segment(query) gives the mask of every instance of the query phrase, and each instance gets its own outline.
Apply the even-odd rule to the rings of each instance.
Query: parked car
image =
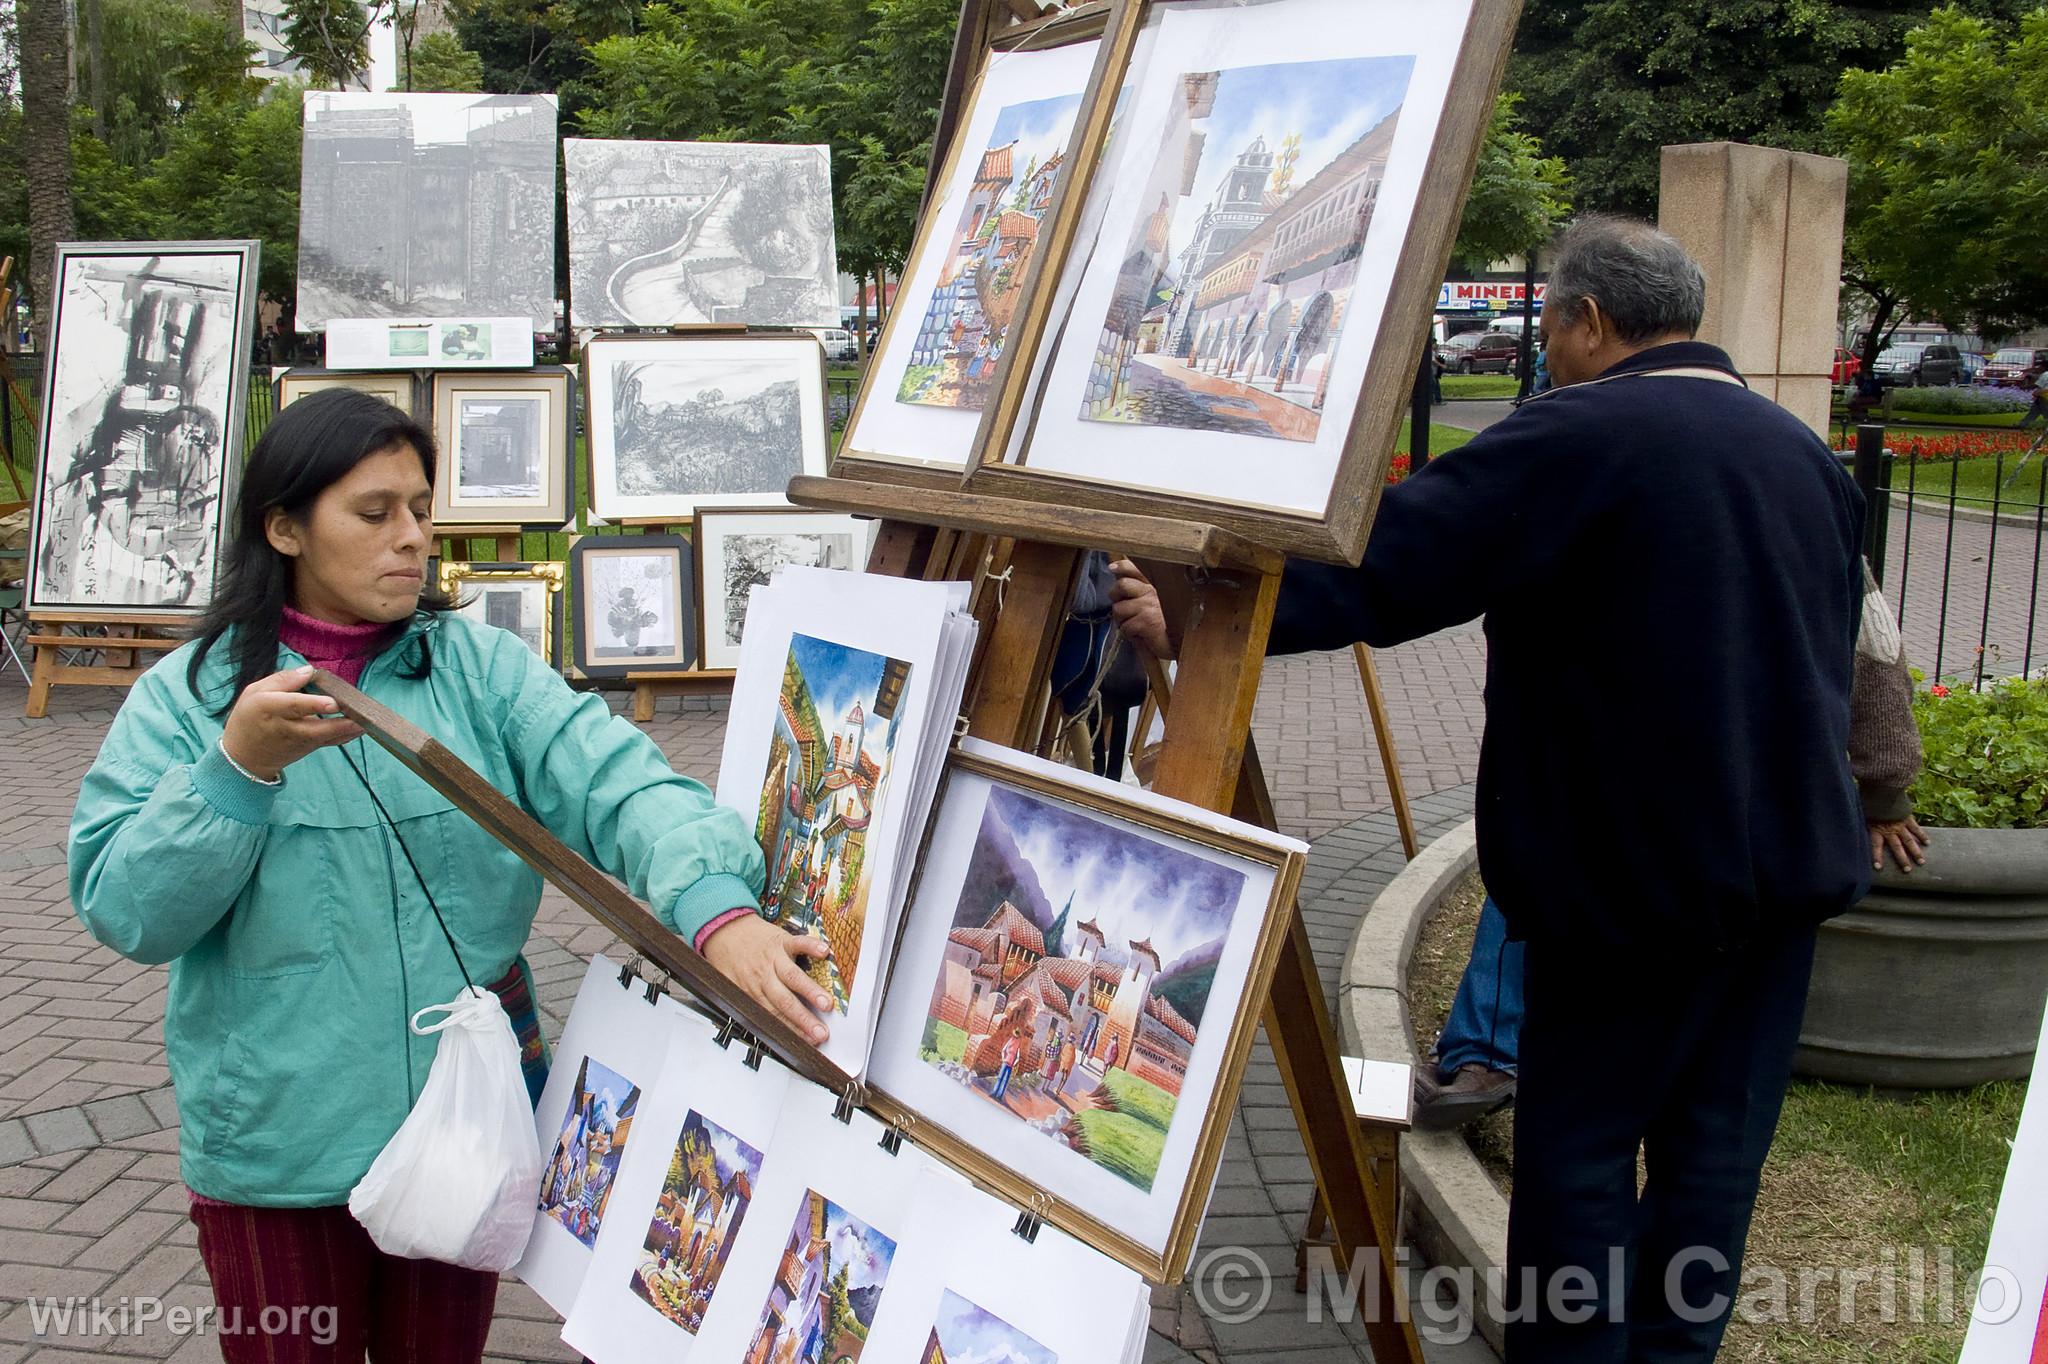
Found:
[[[1831,382],[1839,387],[1851,385],[1862,371],[1862,360],[1852,352],[1844,348],[1836,347],[1831,374]]]
[[[1998,351],[1990,357],[1981,375],[1981,383],[2031,388],[2042,372],[2048,369],[2048,348],[2006,348]]]
[[[1926,387],[1951,385],[1958,382],[1964,370],[1960,350],[1952,344],[1941,343],[1917,344],[1892,346],[1879,355],[1876,367],[1878,381],[1888,386]]]
[[[817,336],[823,345],[828,363],[853,363],[859,359],[859,349],[852,331],[842,328],[811,328],[812,333]]]
[[[1441,361],[1447,370],[1461,374],[1492,372],[1517,374],[1521,351],[1521,338],[1515,333],[1489,330],[1481,332],[1467,332],[1451,338],[1439,350]]]
[[[1960,369],[1956,383],[1973,385],[1978,383],[1988,363],[1988,358],[1984,352],[1964,350],[1960,353]]]

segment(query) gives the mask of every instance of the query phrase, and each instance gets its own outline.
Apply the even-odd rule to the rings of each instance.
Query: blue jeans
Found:
[[[1450,1013],[1437,1042],[1439,1078],[1448,1081],[1460,1067],[1473,1063],[1514,1074],[1518,1065],[1519,1037],[1524,1012],[1523,943],[1507,941],[1505,918],[1493,900],[1487,897],[1478,922],[1470,962],[1461,979]]]

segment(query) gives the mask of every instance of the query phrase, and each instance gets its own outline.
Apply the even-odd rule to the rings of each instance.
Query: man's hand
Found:
[[[336,708],[332,699],[302,692],[314,670],[308,666],[271,674],[250,684],[236,701],[225,724],[222,745],[231,760],[249,774],[266,781],[277,781],[285,767],[322,747],[348,743],[364,732],[347,719],[333,718]]]
[[[1119,629],[1127,639],[1163,661],[1171,660],[1174,656],[1157,590],[1130,560],[1118,560],[1110,566],[1117,580],[1111,589],[1112,615]]]
[[[1869,820],[1868,825],[1874,870],[1883,870],[1885,853],[1890,852],[1901,873],[1910,874],[1916,865],[1923,865],[1926,859],[1923,851],[1929,840],[1913,816],[1909,814],[1902,819],[1891,821]]]
[[[829,944],[817,937],[792,935],[754,912],[720,927],[705,944],[704,956],[719,971],[817,1046],[825,1043],[828,1031],[817,1015],[831,1011],[831,997],[798,966],[797,957],[824,958],[830,956]]]

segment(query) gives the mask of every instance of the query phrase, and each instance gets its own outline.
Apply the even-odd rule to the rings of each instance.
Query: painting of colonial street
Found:
[[[595,1245],[613,1181],[625,1150],[640,1096],[639,1087],[593,1058],[584,1057],[565,1118],[544,1170],[539,1207],[587,1247]]]
[[[946,242],[939,280],[925,313],[898,392],[899,402],[980,410],[987,399],[1025,273],[1034,252],[1040,221],[1049,206],[1080,97],[1072,94],[1003,108],[980,155],[956,229]]]
[[[920,1364],[1058,1364],[1056,1355],[1014,1327],[951,1290],[945,1290]]]
[[[1140,217],[1129,238],[1097,346],[1080,415],[1086,420],[1242,434],[1299,442],[1316,440],[1336,355],[1414,63],[1406,56],[1288,63],[1184,74]]]
[[[823,937],[832,947],[831,958],[809,964],[811,976],[831,993],[837,1012],[847,1012],[859,958],[873,876],[865,854],[868,835],[886,800],[898,718],[911,665],[878,654],[798,634],[792,636],[775,719],[756,830],[768,866],[762,913],[787,927]]]
[[[997,786],[990,792],[930,1001],[920,1055],[930,1066],[1040,1132],[1149,1193],[1205,1014],[1218,962],[1244,886],[1243,873],[1131,832],[1119,823]]]
[[[751,1202],[763,1159],[762,1153],[692,1110],[683,1124],[631,1284],[633,1293],[693,1337],[701,1326]]]
[[[806,1192],[780,1258],[760,1325],[745,1354],[745,1364],[858,1364],[895,1254],[896,1243],[813,1190]]]

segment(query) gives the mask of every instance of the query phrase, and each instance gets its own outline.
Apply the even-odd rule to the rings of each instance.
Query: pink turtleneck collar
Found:
[[[309,663],[327,670],[352,685],[358,684],[365,666],[404,631],[405,622],[345,625],[326,622],[304,614],[287,605],[284,609],[279,631],[279,642],[303,655]]]

